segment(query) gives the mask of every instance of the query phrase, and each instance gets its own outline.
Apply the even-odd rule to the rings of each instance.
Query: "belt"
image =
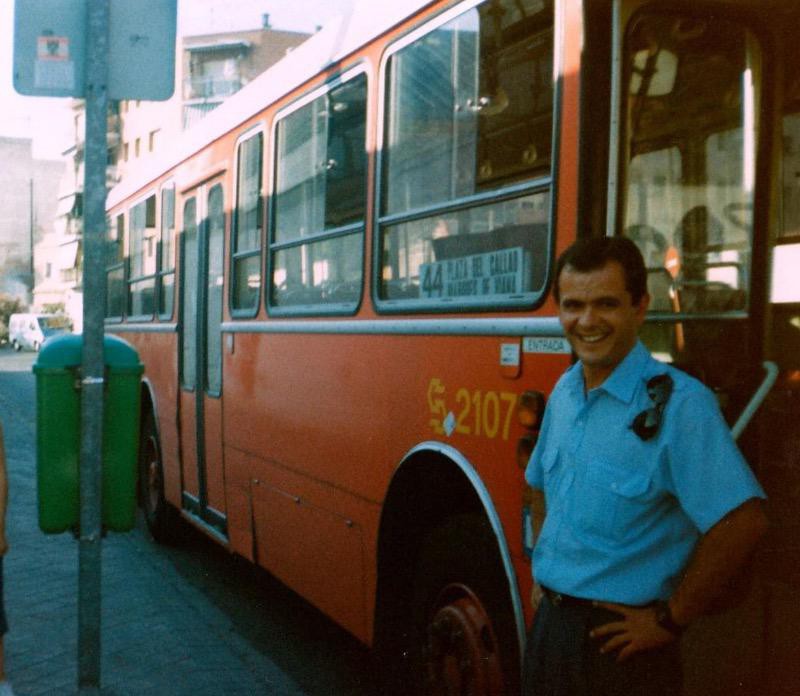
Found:
[[[541,586],[543,592],[553,606],[558,607],[585,607],[589,608],[594,607],[594,600],[580,598],[565,594],[556,592],[547,587]]]

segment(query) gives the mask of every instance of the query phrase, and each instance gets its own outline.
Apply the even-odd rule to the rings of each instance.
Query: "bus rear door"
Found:
[[[183,484],[182,507],[223,535],[227,533],[224,488],[222,433],[222,391],[221,330],[223,287],[225,216],[222,183],[212,181],[185,195],[183,217],[180,324],[180,377],[179,414],[182,478]]]

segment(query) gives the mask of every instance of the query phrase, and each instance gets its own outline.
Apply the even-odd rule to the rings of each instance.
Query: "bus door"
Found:
[[[688,696],[721,696],[730,692],[776,696],[794,693],[800,680],[800,650],[795,639],[800,610],[796,598],[800,580],[800,298],[800,69],[795,28],[800,14],[790,3],[774,3],[774,14],[761,12],[759,2],[712,5],[621,1],[618,53],[617,187],[609,186],[609,214],[617,231],[635,240],[646,259],[651,306],[643,337],[654,355],[688,370],[713,389],[747,459],[768,494],[771,529],[752,564],[752,583],[742,603],[699,624],[684,640]],[[751,411],[755,419],[742,426]],[[726,654],[724,665],[715,658]]]
[[[776,618],[767,627],[769,661],[763,692],[769,696],[796,693],[800,680],[800,647],[797,640],[797,627],[800,623],[800,606],[796,600],[800,583],[800,55],[797,50],[796,28],[800,19],[800,7],[789,16],[776,17],[778,57],[776,63],[782,69],[776,83],[778,125],[774,129],[780,146],[773,149],[779,159],[774,168],[776,185],[773,197],[777,204],[770,251],[770,282],[767,290],[768,300],[766,357],[780,367],[779,377],[764,406],[764,417],[760,419],[760,464],[759,477],[768,494],[771,525],[764,547],[765,602],[769,616]]]
[[[221,533],[226,534],[226,512],[224,492],[224,470],[222,440],[222,380],[221,325],[222,313],[225,215],[222,184],[212,182],[188,194],[185,199],[183,221],[181,278],[180,367],[180,395],[179,416],[183,490],[182,503],[184,508]]]
[[[619,231],[638,243],[647,264],[651,314],[642,336],[653,354],[694,374],[717,392],[723,411],[733,426],[764,378],[761,355],[763,349],[759,283],[763,284],[764,230],[756,226],[756,161],[761,123],[763,49],[757,34],[742,20],[720,16],[711,21],[707,13],[631,2],[624,4],[619,79],[620,107],[619,170],[622,196],[611,204]]]

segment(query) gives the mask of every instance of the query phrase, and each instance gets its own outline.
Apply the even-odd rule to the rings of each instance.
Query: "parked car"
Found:
[[[38,351],[47,338],[53,335],[68,333],[71,329],[68,317],[61,315],[27,313],[11,314],[9,321],[9,340],[14,350],[18,351],[24,348]]]

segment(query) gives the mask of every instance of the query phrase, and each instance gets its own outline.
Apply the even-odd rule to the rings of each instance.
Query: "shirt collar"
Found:
[[[645,369],[652,358],[646,347],[638,339],[634,346],[604,382],[598,388],[627,404],[631,403],[638,387],[642,381]],[[579,360],[571,369],[569,374],[570,384],[573,391],[583,391],[584,383],[582,367]]]

